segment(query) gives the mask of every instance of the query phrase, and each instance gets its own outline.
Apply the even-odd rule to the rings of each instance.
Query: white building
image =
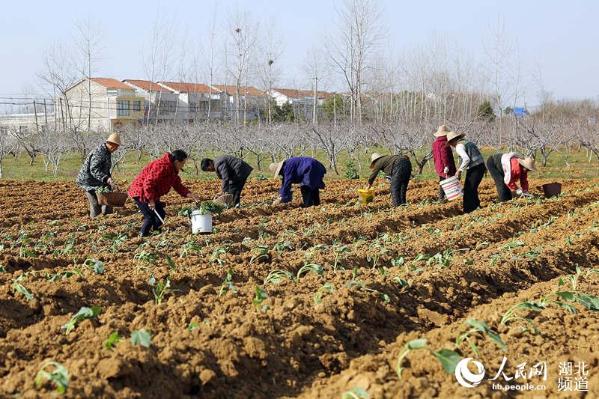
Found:
[[[144,98],[144,108],[143,123],[155,122],[159,123],[169,121],[182,121],[187,119],[187,106],[179,101],[179,94],[165,86],[146,80],[127,79],[122,82],[135,90],[136,95]]]
[[[192,121],[200,119],[222,119],[223,100],[222,92],[215,87],[199,83],[181,82],[170,82],[162,81],[157,84],[170,90],[178,96],[177,113],[180,112],[184,120]]]

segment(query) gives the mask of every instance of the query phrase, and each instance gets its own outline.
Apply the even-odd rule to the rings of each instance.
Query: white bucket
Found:
[[[444,180],[440,182],[440,184],[446,196],[448,201],[454,200],[463,196],[463,189],[461,184],[457,176],[453,176]]]
[[[204,233],[212,233],[212,216],[210,213],[206,214],[200,214],[200,210],[196,210],[191,213],[192,232],[193,234]]]

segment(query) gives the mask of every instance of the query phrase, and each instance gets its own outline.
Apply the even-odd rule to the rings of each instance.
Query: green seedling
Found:
[[[152,337],[150,333],[146,330],[145,329],[141,329],[135,331],[131,333],[131,336],[130,340],[133,345],[138,346],[142,346],[148,348],[151,346],[152,341]]]
[[[157,255],[151,252],[150,252],[143,250],[135,255],[133,259],[138,260],[147,263],[155,263],[157,259]]]
[[[253,255],[250,260],[250,264],[253,264],[254,262],[262,260],[262,259],[267,260],[269,259],[269,247],[266,245],[258,245],[257,247],[252,250]]]
[[[367,391],[362,388],[357,387],[343,393],[341,397],[341,399],[369,399],[370,397]]]
[[[323,296],[326,294],[331,294],[335,292],[335,288],[333,284],[327,282],[320,287],[314,295],[314,302],[319,305],[322,301]]]
[[[294,280],[293,275],[291,272],[284,270],[274,270],[270,272],[264,280],[263,285],[265,286],[270,284],[277,285],[279,284],[286,279],[292,281]]]
[[[199,324],[197,322],[193,322],[193,321],[188,324],[187,330],[191,332],[199,328]]]
[[[523,241],[519,240],[513,240],[509,242],[502,246],[502,250],[511,250],[520,247],[524,246],[525,244]]]
[[[514,305],[507,310],[502,317],[499,324],[506,325],[509,323],[518,322],[522,322],[531,327],[532,331],[536,334],[540,331],[538,329],[530,318],[522,316],[518,314],[519,311],[534,312],[539,312],[546,308],[548,304],[547,299],[542,299],[538,301],[525,301]]]
[[[77,275],[78,276],[82,276],[82,274],[80,270],[76,269],[69,271],[58,272],[53,274],[47,274],[46,277],[50,282],[62,281],[66,280],[73,276]]]
[[[340,267],[339,263],[341,259],[344,255],[345,253],[349,252],[349,247],[346,245],[336,245],[334,248],[335,257],[334,258],[333,270],[335,271]],[[343,268],[342,265],[341,268]]]
[[[20,283],[26,279],[26,274],[21,274],[14,280],[13,281],[11,285],[11,289],[16,293],[18,293],[24,296],[27,301],[30,301],[34,299],[34,297],[28,289],[23,285]]]
[[[36,389],[40,389],[45,383],[50,382],[53,386],[58,394],[65,394],[69,384],[69,374],[67,369],[61,364],[55,361],[48,360],[43,362],[36,376],[34,381]]]
[[[505,351],[507,348],[507,346],[498,333],[490,328],[484,321],[473,319],[467,319],[466,324],[471,327],[468,331],[458,336],[455,343],[456,347],[459,347],[462,342],[467,341],[470,347],[476,355],[479,355],[478,348],[474,342],[470,338],[475,334],[481,334],[488,337],[490,339],[501,349]]]
[[[372,264],[371,265],[371,269],[375,269],[378,265],[381,257],[387,252],[387,250],[384,245],[385,244],[379,243],[378,242],[373,244],[370,247],[369,255],[367,257],[367,261]]]
[[[236,294],[237,292],[238,291],[233,282],[233,272],[229,269],[226,274],[225,278],[222,283],[219,292],[218,296],[222,296],[229,292]]]
[[[202,249],[201,245],[195,241],[192,240],[187,242],[181,247],[179,258],[184,258],[186,257],[192,253],[200,253]]]
[[[118,252],[119,247],[126,241],[128,237],[126,234],[122,233],[106,233],[101,237],[105,240],[110,242],[111,244],[110,246],[111,252],[115,253]]]
[[[103,274],[105,270],[105,267],[103,262],[96,259],[86,259],[85,263],[84,261],[84,266],[89,268],[93,270],[95,274]]]
[[[403,363],[408,354],[415,350],[424,349],[428,350],[441,364],[444,370],[449,374],[453,374],[457,365],[461,359],[461,357],[457,352],[447,349],[441,349],[437,351],[432,351],[427,344],[427,339],[415,339],[407,342],[399,356],[396,365],[396,372],[400,380],[404,369]]]
[[[175,271],[177,268],[177,266],[175,262],[170,255],[165,255],[165,259],[167,264],[170,271]]]
[[[261,304],[268,298],[268,295],[264,289],[256,285],[255,288],[255,294],[253,299],[253,303],[257,308],[261,308],[261,310],[265,311],[265,306]]]
[[[296,275],[295,280],[297,282],[299,281],[302,276],[310,272],[312,272],[318,275],[322,275],[324,273],[324,269],[320,265],[312,263],[308,264],[306,264],[299,269]]]
[[[408,281],[399,277],[394,277],[393,280],[396,283],[402,288],[409,287],[409,285],[410,285]]]
[[[153,275],[152,275],[148,281],[148,284],[152,287],[152,291],[154,298],[156,304],[160,305],[163,301],[164,297],[168,294],[172,292],[171,287],[171,283],[168,277],[163,280],[157,281]]]
[[[276,252],[280,253],[285,251],[289,251],[293,250],[293,246],[291,242],[289,241],[280,241],[275,244],[273,248]]]
[[[449,266],[451,262],[453,255],[453,251],[449,249],[441,253],[437,253],[428,259],[426,263],[428,267],[429,266],[433,264],[435,264],[439,267],[443,267],[444,268]]]
[[[87,307],[81,307],[79,311],[73,315],[69,321],[64,325],[60,328],[66,333],[64,334],[69,334],[80,322],[86,319],[92,319],[97,317],[101,312],[101,308],[97,306],[92,306],[91,308]]]
[[[212,263],[216,263],[221,266],[224,264],[224,260],[220,257],[228,252],[228,248],[226,247],[219,247],[213,250],[210,260]]]
[[[121,339],[121,337],[118,332],[119,331],[115,331],[110,334],[108,338],[104,341],[103,346],[105,349],[110,350],[114,349]]]
[[[62,250],[58,250],[61,255],[68,255],[73,253],[74,251],[76,240],[75,236],[71,234],[67,240],[66,240]]]
[[[391,262],[392,267],[399,267],[404,265],[405,263],[405,258],[402,256],[399,257],[395,259],[392,259]]]

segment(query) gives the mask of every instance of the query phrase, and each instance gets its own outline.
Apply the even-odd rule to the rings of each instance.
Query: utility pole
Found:
[[[39,134],[39,127],[37,111],[36,105],[36,101],[34,99],[33,104],[35,120],[36,129],[36,133]]]
[[[317,120],[317,112],[316,114],[317,108],[317,102],[318,78],[316,75],[314,78],[315,83],[314,86],[313,105],[313,122],[312,120],[313,125],[317,125],[318,121]]]

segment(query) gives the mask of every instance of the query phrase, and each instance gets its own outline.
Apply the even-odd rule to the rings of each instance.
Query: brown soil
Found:
[[[357,205],[355,191],[363,182],[332,181],[323,193],[323,206],[307,210],[291,205],[267,206],[278,188],[274,181],[250,182],[243,196],[244,207],[215,217],[216,234],[194,237],[185,218],[176,214],[185,201],[173,194],[167,195],[167,227],[162,234],[142,240],[136,236],[141,219],[131,202],[116,214],[89,221],[84,196],[72,183],[0,182],[0,267],[0,354],[0,397],[45,397],[52,391],[49,384],[37,389],[33,380],[43,361],[50,358],[63,364],[71,375],[66,397],[201,397],[208,398],[337,397],[355,387],[365,388],[372,398],[421,397],[501,397],[514,395],[493,391],[488,383],[473,389],[461,388],[427,351],[415,351],[409,355],[400,381],[394,367],[404,343],[415,338],[425,337],[434,349],[450,348],[469,317],[485,321],[506,340],[511,371],[517,362],[546,360],[554,372],[539,398],[557,396],[555,372],[560,360],[586,360],[590,372],[588,397],[599,397],[599,357],[595,347],[599,337],[598,313],[579,306],[575,316],[561,308],[549,307],[532,318],[540,333],[521,332],[522,323],[499,325],[500,318],[512,304],[555,292],[560,278],[574,273],[578,264],[584,271],[577,290],[597,296],[599,274],[585,272],[599,264],[599,181],[566,181],[562,197],[550,199],[517,200],[504,204],[493,204],[496,192],[487,178],[480,189],[484,208],[464,216],[459,203],[438,204],[434,201],[437,187],[431,182],[413,182],[409,191],[410,207],[390,208],[388,188],[381,186],[375,202],[366,208]],[[101,306],[102,312],[98,319],[82,321],[68,336],[60,328],[83,306]],[[504,353],[488,339],[475,337],[482,361],[495,371]],[[170,279],[173,290],[157,305],[147,280],[153,275],[158,280]],[[130,333],[143,327],[152,333],[152,345],[148,348],[131,344]],[[217,189],[214,182],[191,183],[195,192],[208,199]],[[276,284],[263,282],[273,270],[288,270],[294,277]],[[103,342],[116,330],[124,338],[111,350],[103,348]],[[106,271],[99,275],[83,263],[89,258],[102,261]],[[321,265],[324,273],[307,272],[295,277],[304,264]],[[258,305],[253,303],[257,285],[263,288],[268,297]],[[14,289],[18,282],[34,296],[30,301]],[[456,350],[463,356],[475,357],[465,343]],[[233,278],[228,290],[222,289],[228,270]]]

